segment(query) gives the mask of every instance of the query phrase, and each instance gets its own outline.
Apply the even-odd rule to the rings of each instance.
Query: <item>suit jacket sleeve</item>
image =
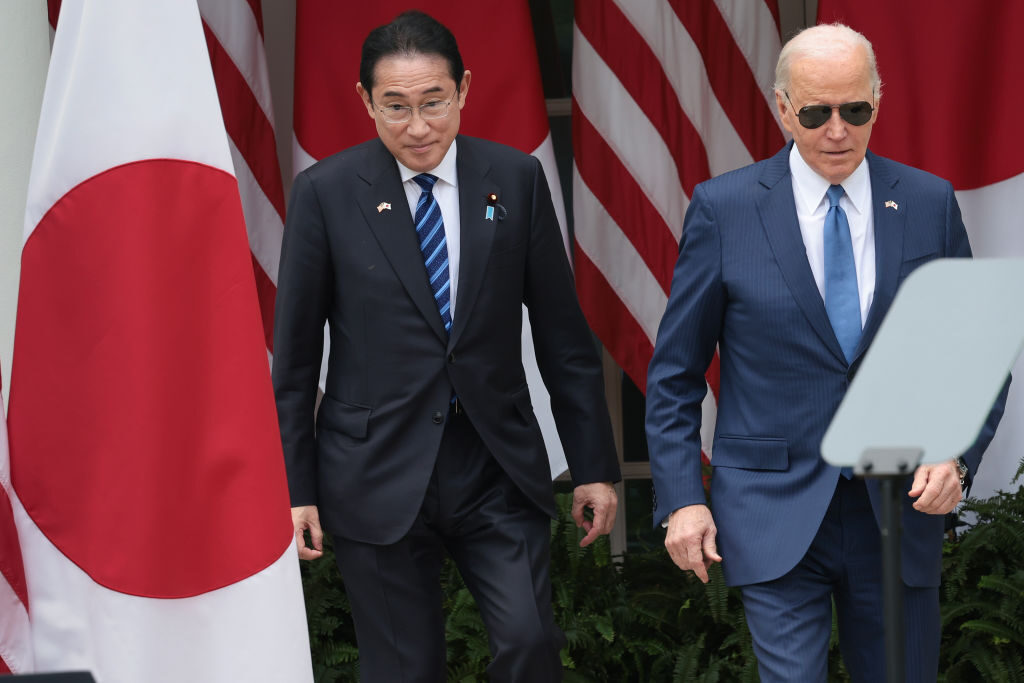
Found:
[[[272,376],[292,506],[311,505],[317,502],[314,415],[323,349],[323,332],[332,290],[333,277],[323,216],[315,189],[305,172],[295,177],[284,232],[275,309],[274,354]]]
[[[533,158],[533,190],[530,240],[524,284],[523,302],[528,308],[538,367],[551,398],[551,407],[574,485],[596,482],[614,482],[621,478],[605,397],[601,364],[596,345],[576,298],[573,276],[566,257],[546,178],[539,162]]]
[[[698,185],[686,215],[667,307],[659,327],[654,352],[648,369],[646,427],[655,500],[654,520],[657,525],[671,512],[683,506],[706,503],[701,474],[701,405],[707,390],[705,373],[714,355],[722,324],[726,299],[721,276],[721,244],[713,208],[703,186]]]

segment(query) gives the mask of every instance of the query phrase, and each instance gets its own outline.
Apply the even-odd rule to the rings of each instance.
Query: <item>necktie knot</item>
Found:
[[[425,192],[431,192],[434,185],[438,179],[436,176],[426,173],[422,173],[412,178],[421,188]]]
[[[831,185],[826,192],[829,202],[830,208],[839,206],[839,202],[845,191],[841,185]]]

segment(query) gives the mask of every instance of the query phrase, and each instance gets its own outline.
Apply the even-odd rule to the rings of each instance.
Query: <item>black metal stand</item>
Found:
[[[901,568],[902,504],[902,483],[906,476],[914,471],[923,454],[921,449],[870,449],[865,451],[854,471],[858,475],[879,479],[881,498],[880,520],[881,524],[882,578],[885,636],[886,675],[888,683],[902,683],[905,679],[905,651],[904,593]]]
[[[905,672],[904,655],[905,633],[903,594],[903,583],[901,573],[901,540],[902,530],[901,495],[902,487],[899,485],[903,476],[886,476],[880,479],[881,499],[881,534],[883,599],[887,680],[891,683],[898,683],[904,680]]]

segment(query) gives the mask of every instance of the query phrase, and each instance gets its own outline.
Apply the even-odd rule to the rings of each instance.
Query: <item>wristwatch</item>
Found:
[[[962,457],[957,457],[955,461],[959,477],[961,490],[965,488],[967,483],[967,478],[969,471],[967,466]]]

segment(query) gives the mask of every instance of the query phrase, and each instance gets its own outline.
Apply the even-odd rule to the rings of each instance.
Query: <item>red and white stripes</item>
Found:
[[[230,140],[230,148],[241,197],[257,286],[264,333],[268,352],[272,352],[273,316],[285,205],[281,173],[276,150],[273,112],[263,35],[262,11],[259,0],[199,0],[199,7],[224,121]]]
[[[576,0],[573,71],[574,198],[577,287],[588,320],[614,358],[638,386],[645,389],[647,367],[667,299],[685,212],[696,183],[770,155],[785,143],[775,112],[771,85],[780,44],[775,1],[703,0]],[[714,394],[718,388],[714,363],[709,378]]]

